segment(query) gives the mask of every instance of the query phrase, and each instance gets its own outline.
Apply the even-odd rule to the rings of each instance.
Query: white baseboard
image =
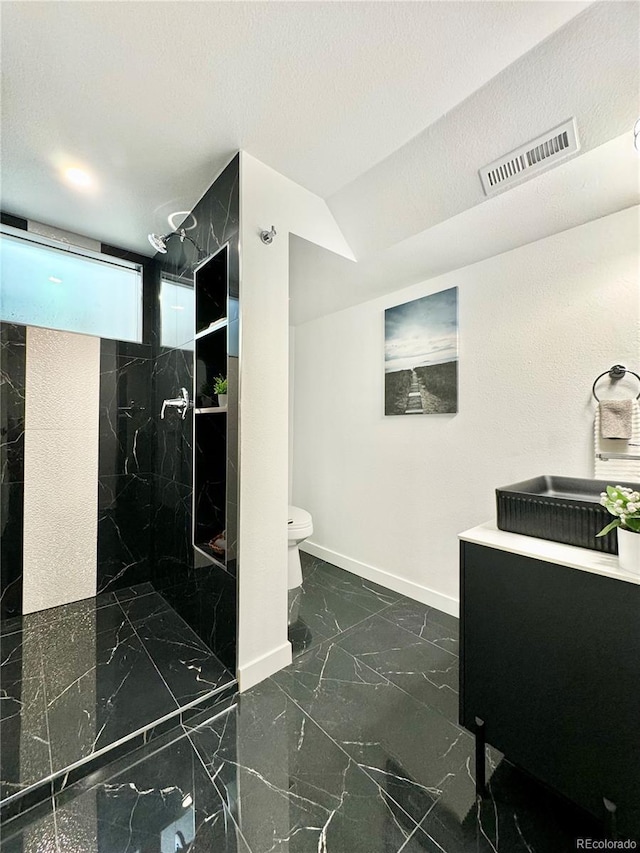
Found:
[[[459,617],[459,603],[458,599],[443,594],[424,586],[397,576],[378,568],[351,558],[306,539],[300,546],[301,550],[335,565],[360,577],[365,578],[378,584],[422,603],[454,616]]]
[[[238,685],[240,693],[245,691],[277,672],[292,662],[292,650],[290,641],[286,641],[284,644],[252,661],[238,667]]]

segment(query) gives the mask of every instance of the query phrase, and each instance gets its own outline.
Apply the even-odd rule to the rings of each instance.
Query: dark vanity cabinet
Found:
[[[505,754],[506,758],[547,785],[609,824],[610,831],[620,838],[640,838],[640,584],[468,541],[461,541],[461,646],[460,723]],[[615,557],[599,557],[613,562]]]
[[[194,272],[196,330],[194,359],[194,447],[193,544],[198,554],[231,571],[235,565],[237,466],[238,295],[230,283],[238,279],[230,273],[230,246],[226,245],[202,262]],[[222,399],[213,387],[217,378],[226,379],[228,384],[226,396]]]

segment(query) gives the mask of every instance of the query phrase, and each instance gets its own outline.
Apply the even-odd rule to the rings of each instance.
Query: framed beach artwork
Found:
[[[385,415],[416,415],[457,413],[458,406],[458,288],[454,287],[385,310]]]

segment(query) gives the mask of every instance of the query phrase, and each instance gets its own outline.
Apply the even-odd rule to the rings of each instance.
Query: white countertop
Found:
[[[499,530],[494,522],[488,522],[459,534],[460,540],[572,568],[621,580],[640,586],[640,575],[630,574],[620,569],[617,556],[555,542]]]

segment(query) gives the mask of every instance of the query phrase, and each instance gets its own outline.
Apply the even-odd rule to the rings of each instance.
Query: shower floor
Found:
[[[187,711],[210,707],[223,695],[233,691],[236,679],[150,584],[146,584],[24,616],[3,623],[0,639],[0,762],[1,802],[5,815],[44,795],[63,786],[99,764],[101,755],[110,760],[115,750],[127,751],[156,733],[179,723]]]

